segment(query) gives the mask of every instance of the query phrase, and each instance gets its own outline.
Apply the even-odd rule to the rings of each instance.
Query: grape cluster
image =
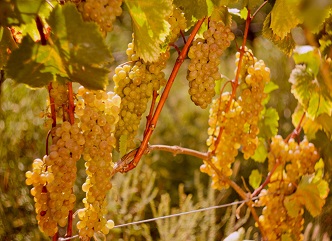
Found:
[[[315,172],[314,168],[316,163],[319,159],[319,155],[314,145],[308,141],[306,137],[298,144],[292,137],[288,142],[285,142],[281,136],[277,135],[278,136],[273,137],[271,143],[270,151],[268,155],[269,165],[269,170],[271,170],[277,161],[284,167],[286,174],[288,180],[293,183],[297,183],[300,177],[306,174],[311,174]]]
[[[180,33],[180,31],[184,31],[186,28],[186,20],[184,16],[184,14],[180,9],[173,6],[173,12],[171,16],[169,17],[168,21],[171,27],[170,28],[169,43],[173,43],[177,40]]]
[[[96,22],[100,27],[102,31],[110,32],[113,28],[113,24],[116,19],[116,17],[121,15],[122,14],[122,10],[121,6],[122,4],[122,0],[85,0],[87,1],[82,1],[78,4],[78,8],[81,13],[82,13],[83,17],[83,19]]]
[[[221,172],[224,176],[228,177],[232,174],[231,165],[234,162],[239,150],[241,150],[246,160],[254,154],[258,144],[257,134],[259,133],[258,123],[260,114],[264,107],[262,103],[266,95],[264,92],[264,86],[270,79],[270,70],[267,68],[262,60],[258,61],[255,57],[252,65],[247,64],[247,70],[242,72],[246,75],[243,76],[244,82],[243,88],[238,92],[239,96],[232,98],[232,93],[226,92],[212,102],[210,109],[209,124],[207,144],[209,148],[209,152],[213,154],[211,161]],[[201,171],[206,173],[212,176],[212,187],[218,189],[227,188],[228,186],[215,172],[212,167],[205,163],[201,167]]]
[[[211,161],[222,174],[228,177],[232,175],[231,164],[234,162],[235,158],[238,154],[239,143],[238,134],[241,133],[241,128],[233,128],[232,123],[237,123],[239,126],[244,124],[244,119],[240,118],[241,108],[235,101],[230,99],[231,95],[230,93],[225,93],[220,97],[214,100],[213,101],[210,110],[208,134],[209,136],[207,143],[209,147],[209,152],[214,152],[212,156]],[[210,166],[205,163],[200,168],[200,170],[212,176],[212,187],[216,189],[228,188],[227,183],[220,179],[211,166]],[[219,144],[214,143],[221,132],[221,138]],[[230,111],[226,112],[227,106],[232,106]]]
[[[304,211],[303,207],[299,208],[298,213],[294,213],[290,214],[285,207],[284,202],[286,202],[285,198],[288,197],[296,191],[296,187],[301,179],[302,176],[306,174],[311,174],[315,172],[315,165],[319,158],[318,152],[312,143],[309,143],[306,137],[298,144],[292,137],[288,142],[285,142],[281,136],[278,135],[273,137],[270,147],[270,151],[268,155],[269,168],[270,172],[277,163],[279,166],[272,176],[267,190],[262,190],[260,197],[259,204],[264,206],[262,214],[259,218],[259,222],[263,227],[269,240],[282,240],[288,238],[288,240],[303,240],[303,236],[301,233],[304,221],[303,216]]]
[[[31,191],[31,193],[34,197],[38,223],[40,227],[47,235],[52,236],[57,232],[57,225],[62,227],[66,226],[69,211],[73,209],[75,204],[76,198],[72,191],[76,177],[76,163],[80,158],[83,151],[83,147],[85,140],[77,125],[72,125],[66,121],[52,129],[51,133],[52,137],[52,144],[49,148],[49,154],[44,156],[43,160],[39,159],[34,160],[33,167],[33,172],[29,171],[25,174],[27,178],[26,183],[34,186]]]
[[[204,109],[210,104],[215,94],[215,81],[221,78],[218,67],[220,63],[220,56],[223,54],[224,50],[230,46],[230,42],[234,39],[234,35],[231,31],[229,27],[222,22],[218,22],[211,20],[209,23],[209,27],[203,34],[204,39],[198,38],[194,40],[189,50],[188,55],[190,62],[188,68],[187,80],[189,81],[189,93],[193,102],[197,105]]]
[[[269,184],[268,190],[262,190],[261,195],[259,202],[263,207],[262,214],[259,218],[259,222],[264,229],[267,240],[272,241],[291,240],[296,241],[300,241],[305,239],[302,233],[304,221],[303,215],[304,211],[303,207],[299,209],[297,213],[290,215],[285,207],[284,202],[286,197],[292,194],[293,190],[290,186],[290,183],[285,182],[283,183],[278,182],[274,182]]]
[[[126,135],[128,140],[127,145],[128,149],[135,148],[134,139],[137,133],[141,118],[146,109],[149,100],[153,94],[153,91],[159,90],[161,86],[165,85],[166,81],[164,72],[162,71],[166,66],[166,62],[169,57],[169,52],[161,53],[158,61],[151,63],[147,63],[138,57],[134,50],[134,44],[129,42],[127,52],[128,58],[130,62],[126,64],[116,67],[113,79],[115,83],[115,91],[121,98],[121,104],[120,119],[117,126],[115,136],[118,140],[122,135]]]
[[[87,194],[83,200],[84,208],[78,211],[78,216],[80,220],[77,224],[81,240],[90,240],[94,233],[100,231],[107,235],[112,222],[105,219],[105,215],[107,211],[106,195],[107,191],[111,189],[112,185],[110,181],[113,164],[112,159],[112,151],[115,146],[116,140],[114,136],[115,127],[119,119],[119,115],[121,98],[113,92],[95,91],[88,90],[81,86],[78,91],[78,101],[75,112],[80,121],[80,126],[83,132],[83,135],[86,140],[83,153],[83,157],[86,162],[85,164],[87,177],[85,182],[82,187],[83,191]]]
[[[243,112],[243,117],[245,117],[245,130],[240,137],[241,140],[242,150],[245,159],[247,159],[254,154],[257,147],[258,142],[257,135],[259,132],[258,124],[261,112],[264,108],[263,101],[267,96],[267,95],[264,91],[265,84],[270,81],[270,69],[264,65],[266,64],[261,60],[254,62],[253,66],[249,66],[247,70],[248,73],[245,77],[245,83],[247,86],[247,88],[243,89],[241,95],[238,99],[239,104],[242,108]]]

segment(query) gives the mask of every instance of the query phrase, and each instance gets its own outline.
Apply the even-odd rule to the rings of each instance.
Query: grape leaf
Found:
[[[0,69],[5,65],[10,55],[9,54],[10,52],[8,51],[12,51],[18,47],[12,37],[11,32],[8,28],[0,27]]]
[[[329,137],[326,133],[320,130],[316,133],[315,139],[312,139],[311,141],[319,150],[321,158],[324,160],[324,165],[327,173],[331,173],[332,169],[332,138],[330,134]],[[318,174],[320,173],[319,171]]]
[[[306,1],[305,7],[301,9],[301,13],[303,17],[304,21],[304,23],[303,23],[306,27],[307,28],[313,32],[316,33],[320,30],[325,19],[329,17],[329,16],[332,12],[332,2],[330,1],[319,1],[318,5],[316,1]]]
[[[267,93],[268,94],[275,90],[279,89],[279,86],[273,82],[271,81],[269,81],[264,87],[264,93]]]
[[[172,1],[170,0],[147,1],[141,0],[126,0],[125,2],[127,6],[132,19],[132,23],[134,35],[134,42],[135,50],[138,56],[147,62],[152,62],[157,60],[161,52],[161,45],[168,35],[170,30],[170,26],[166,19],[172,14]]]
[[[309,138],[307,139],[312,139],[315,137],[315,133],[320,129],[322,129],[322,127],[318,122],[317,124],[317,119],[313,121],[314,120],[312,120],[306,116],[305,115],[305,119],[302,122],[302,127],[306,136]],[[303,106],[299,105],[298,106],[295,110],[292,116],[292,122],[294,126],[294,127],[298,126],[304,112],[302,107]]]
[[[316,78],[306,70],[306,66],[302,65],[296,65],[291,74],[289,80],[290,83],[292,83],[291,91],[295,97],[303,107],[307,113],[309,118],[313,120],[321,114],[325,113],[330,116],[332,111],[332,103],[330,93],[326,91],[321,86],[318,82]]]
[[[262,117],[259,122],[259,127],[260,131],[259,136],[268,139],[276,135],[278,131],[278,123],[279,117],[277,112],[274,108],[270,107],[269,108],[264,111],[263,110]]]
[[[282,39],[283,39],[290,33],[291,29],[295,27],[299,24],[303,22],[304,20],[299,9],[300,0],[276,0],[275,4],[271,12],[271,22],[270,26],[273,31],[273,33],[280,37]]]
[[[51,72],[62,69],[61,64],[59,66],[57,60],[60,57],[53,51],[51,47],[47,45],[43,46],[38,44],[35,44],[29,36],[23,38],[19,48],[13,51],[7,63],[5,71],[6,71],[6,76],[14,80],[19,83],[23,83],[27,84],[32,87],[41,87],[46,85],[53,80],[53,75]]]
[[[262,179],[262,174],[258,171],[260,170],[255,169],[253,170],[252,170],[250,175],[249,178],[249,184],[255,189],[256,189],[260,186]]]
[[[297,200],[297,196],[293,194],[289,196],[286,196],[283,203],[286,209],[289,216],[293,217],[297,217],[301,211],[302,207],[302,203]]]
[[[306,64],[307,68],[306,69],[307,71],[315,76],[317,76],[321,62],[320,52],[319,52],[318,48],[308,45],[304,45],[306,46],[297,46],[294,51],[293,57],[296,64]]]
[[[248,10],[245,6],[245,8],[241,9],[239,14],[240,18],[244,19],[245,21],[247,19],[248,15]]]
[[[212,8],[211,19],[211,20],[222,21],[226,26],[230,26],[232,22],[232,18],[229,12],[228,13],[228,8],[224,6],[215,6]]]
[[[323,206],[324,206],[325,202],[326,195],[328,192],[328,184],[322,184],[327,181],[321,180],[319,182],[313,183],[312,181],[314,176],[310,175],[304,175],[301,180],[298,186],[296,192],[292,195],[295,195],[297,200],[303,205],[304,205],[309,212],[314,217],[320,214]],[[319,188],[323,189],[324,190],[319,190]]]
[[[174,0],[174,5],[181,9],[184,13],[187,20],[187,27],[189,27],[193,25],[193,23],[202,18],[208,16],[208,5],[206,0],[196,0],[188,1],[178,0]]]
[[[42,0],[14,0],[10,1],[6,0],[2,0],[0,3],[0,26],[5,26],[18,25],[28,23],[35,20],[37,15],[43,18],[47,17],[50,12],[51,12],[52,8],[46,1]]]
[[[74,4],[67,3],[63,6],[57,5],[50,15],[48,22],[52,30],[51,38],[53,43],[52,47],[56,49],[60,56],[63,64],[66,68],[66,72],[71,81],[78,82],[88,88],[93,89],[104,89],[108,82],[108,77],[109,69],[103,66],[111,61],[111,55],[108,48],[105,44],[102,36],[96,24],[91,22],[84,22],[80,14],[77,10]]]
[[[263,163],[266,159],[268,154],[267,149],[266,143],[264,138],[259,138],[258,146],[254,154],[251,158],[257,162]]]
[[[264,37],[265,37],[271,41],[287,55],[289,56],[291,55],[293,50],[295,47],[295,43],[290,33],[289,33],[283,38],[282,38],[274,33],[270,26],[271,22],[271,13],[269,13],[265,19],[263,25],[262,33]]]

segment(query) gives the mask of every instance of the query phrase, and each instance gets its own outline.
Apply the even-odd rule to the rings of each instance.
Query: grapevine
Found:
[[[243,88],[236,100],[231,99],[231,93],[227,92],[224,93],[212,103],[210,111],[209,124],[207,144],[209,148],[209,152],[214,153],[212,157],[212,161],[217,168],[227,177],[232,175],[231,165],[235,160],[240,146],[246,160],[253,155],[257,147],[258,141],[257,135],[259,131],[258,126],[258,121],[263,107],[262,102],[266,96],[264,89],[265,84],[269,82],[270,78],[269,74],[270,70],[265,65],[263,61],[258,61],[253,57],[250,65],[250,61],[244,62],[241,68],[248,68],[240,71],[243,73],[239,76],[244,80],[240,84]],[[203,164],[200,171],[206,172],[213,177],[212,187],[220,189],[224,187],[228,187],[228,185],[222,181],[220,181],[218,176],[209,165]],[[244,56],[253,56],[249,50]],[[244,61],[249,60],[249,57],[243,59]],[[220,138],[220,142],[216,142],[217,138]],[[240,53],[236,53],[238,58]],[[236,63],[240,62],[237,58]]]
[[[272,170],[274,166],[278,163],[278,167],[273,172],[268,188],[263,190],[260,195],[262,195],[259,202],[260,205],[265,206],[259,220],[266,232],[268,240],[280,240],[287,238],[294,240],[303,240],[303,234],[300,232],[303,230],[304,218],[303,220],[304,209],[302,205],[301,205],[294,211],[286,206],[293,194],[296,195],[297,188],[303,176],[313,174],[315,173],[315,165],[319,159],[318,153],[314,145],[308,141],[305,137],[299,144],[292,138],[285,142],[281,136],[276,136],[272,138],[271,147],[268,158],[269,170]]]
[[[196,157],[201,160],[200,171],[211,179],[211,188],[225,193],[232,189],[246,204],[254,224],[252,228],[265,241],[291,241],[306,240],[307,213],[315,217],[325,212],[324,205],[329,202],[329,169],[331,137],[332,96],[331,75],[331,6],[322,3],[325,7],[276,1],[267,9],[268,0],[259,5],[254,1],[245,6],[241,1],[220,4],[215,1],[150,1],[94,0],[37,1],[27,7],[21,0],[0,2],[0,91],[5,80],[10,79],[34,88],[45,88],[48,98],[40,114],[47,132],[43,141],[43,154],[29,157],[33,167],[25,173],[25,184],[32,187],[30,193],[34,203],[35,215],[40,231],[54,240],[78,238],[87,241],[100,235],[106,238],[125,238],[111,228],[128,226],[114,223],[114,215],[126,215],[125,222],[138,224],[134,211],[108,214],[108,194],[116,182],[112,179],[118,172],[125,173],[135,168],[144,155],[161,151]],[[175,81],[185,85],[186,98],[208,113],[205,151],[182,147],[150,143],[166,101],[172,100],[170,118],[177,119],[182,103],[175,98],[179,91],[170,92]],[[296,62],[288,80],[297,106],[283,106],[291,103],[289,96],[280,95],[280,101],[276,99],[277,82],[282,94],[287,86],[276,75],[279,65],[271,63],[269,54],[258,48],[268,44],[257,38],[256,31],[261,31],[261,39],[267,38]],[[0,114],[10,111],[18,114],[19,100],[3,104],[0,100]],[[294,47],[300,42],[292,31],[296,27],[302,30],[306,45]],[[0,119],[0,137],[6,140],[8,135],[4,135],[10,121]],[[9,171],[0,171],[0,176],[5,182],[0,188],[8,188]],[[85,177],[81,189],[75,185],[77,175]],[[150,239],[151,229],[145,228],[144,238]],[[321,11],[321,16],[311,16],[312,9]],[[120,54],[128,59],[123,63],[112,63],[121,59]],[[244,231],[239,229],[229,236],[242,235]],[[187,79],[181,83],[181,66]],[[83,191],[84,199],[79,201],[78,191]],[[292,117],[294,129],[286,122]],[[11,154],[1,155],[12,162]],[[241,214],[241,205],[235,213],[238,218]],[[244,224],[239,221],[233,227],[239,228]],[[1,195],[1,205],[8,196]],[[116,36],[127,32],[129,37]],[[117,52],[122,44],[126,50]],[[178,135],[188,131],[181,128]],[[189,121],[196,123],[192,114]],[[229,224],[236,222],[231,217]],[[198,146],[199,139],[192,144]],[[114,60],[111,53],[115,49]],[[131,205],[131,200],[123,200]],[[151,201],[143,200],[145,205]]]

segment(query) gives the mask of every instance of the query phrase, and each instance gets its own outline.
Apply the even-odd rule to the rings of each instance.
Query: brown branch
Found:
[[[174,47],[174,48],[180,56],[181,52],[178,46],[173,43],[172,43],[168,45],[173,47]]]
[[[164,151],[172,153],[175,156],[179,154],[181,154],[193,156],[204,160],[208,159],[208,153],[201,152],[191,149],[178,146],[159,145],[149,145],[147,149],[149,153],[150,152],[156,150]]]
[[[261,9],[261,8],[265,6],[268,2],[269,1],[265,0],[258,8],[251,17],[253,19],[256,15]]]
[[[233,82],[232,83],[232,91],[231,96],[225,110],[226,114],[230,109],[233,98],[234,99],[236,94],[236,90],[239,84],[239,78],[242,64],[242,60],[245,52],[245,47],[247,39],[250,24],[252,20],[252,19],[250,15],[250,10],[248,10],[248,13],[246,21],[244,36],[241,47],[239,50],[240,53],[238,65],[235,78]],[[221,130],[220,128],[219,134],[215,143],[215,147],[216,149],[221,140],[222,135],[223,131],[223,127]],[[215,150],[213,150],[212,153],[215,153]]]
[[[39,16],[37,15],[35,20],[38,32],[39,32],[41,43],[41,45],[45,45],[47,44],[47,40],[43,30],[44,29],[43,24]]]
[[[258,195],[266,185],[270,183],[271,178],[274,173],[279,165],[280,165],[280,162],[277,160],[271,171],[269,173],[267,177],[263,183],[252,193],[251,197],[254,197]]]
[[[306,112],[304,111],[299,122],[297,126],[293,131],[292,133],[288,135],[286,139],[284,140],[286,144],[289,140],[289,139],[294,138],[299,135],[302,127],[302,125],[306,115]]]
[[[74,211],[70,210],[68,216],[68,222],[67,231],[65,237],[71,237],[72,235],[73,219],[73,212]]]
[[[156,90],[154,90],[153,93],[152,100],[148,116],[146,117],[147,119],[144,135],[145,135],[147,130],[150,125],[151,121],[155,106],[156,100],[158,96],[158,94]]]
[[[201,26],[205,19],[205,17],[197,22],[190,35],[176,62],[174,66],[171,74],[163,92],[160,99],[150,123],[146,130],[145,129],[143,140],[135,155],[134,159],[122,172],[126,172],[136,167],[136,166],[147,149],[149,140],[154,130],[158,120],[159,116],[164,105],[176,76],[181,66],[185,59],[190,46],[197,32]]]

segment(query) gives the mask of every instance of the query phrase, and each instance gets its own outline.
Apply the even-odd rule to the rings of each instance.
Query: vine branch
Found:
[[[162,94],[159,102],[154,113],[150,123],[148,127],[146,128],[144,136],[140,146],[136,151],[134,159],[126,166],[121,170],[118,171],[123,172],[127,172],[136,167],[142,156],[146,151],[148,144],[150,138],[155,128],[162,109],[164,105],[176,76],[181,66],[185,59],[190,46],[195,36],[205,19],[205,17],[197,22],[190,35],[186,43],[178,57],[168,81]]]

